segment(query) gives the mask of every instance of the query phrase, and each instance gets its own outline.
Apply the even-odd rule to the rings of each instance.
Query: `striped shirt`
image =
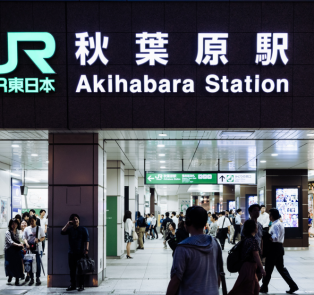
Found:
[[[7,231],[5,235],[5,250],[6,250],[12,246],[14,242],[12,239],[11,232],[12,231],[7,230]],[[19,230],[17,230],[15,234],[13,232],[12,234],[15,240],[18,241],[19,241]]]

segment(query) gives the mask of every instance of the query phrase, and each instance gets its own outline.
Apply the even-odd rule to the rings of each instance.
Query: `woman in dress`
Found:
[[[216,237],[218,226],[217,222],[218,218],[216,214],[212,214],[210,218],[211,222],[210,226],[207,224],[209,232],[208,231],[208,235],[213,236],[211,237]]]
[[[127,243],[126,249],[127,251],[127,259],[131,259],[134,258],[130,256],[130,252],[131,244],[133,241],[133,223],[135,223],[135,221],[132,221],[132,215],[131,211],[126,211],[124,217],[123,221],[124,221],[125,240],[125,243]]]
[[[266,272],[264,271],[260,257],[260,250],[258,242],[255,238],[255,234],[257,233],[257,227],[255,221],[251,220],[247,220],[244,224],[242,233],[244,237],[241,256],[243,263],[240,269],[238,278],[232,290],[227,295],[258,295],[260,290],[259,281],[260,277],[266,275]]]
[[[8,229],[5,236],[5,272],[8,279],[9,284],[14,276],[16,278],[15,285],[19,285],[19,279],[22,279],[24,277],[21,256],[21,249],[23,248],[23,244],[20,242],[18,233],[17,228],[19,226],[19,222],[15,219],[10,219]]]

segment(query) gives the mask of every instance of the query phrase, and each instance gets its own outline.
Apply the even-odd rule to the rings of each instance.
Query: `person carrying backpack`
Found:
[[[169,212],[166,212],[166,217],[163,221],[162,225],[164,234],[163,239],[164,237],[164,241],[165,241],[170,231],[169,228],[170,223],[174,221],[168,216],[170,215]],[[164,247],[164,249],[167,249],[167,245],[165,242]]]

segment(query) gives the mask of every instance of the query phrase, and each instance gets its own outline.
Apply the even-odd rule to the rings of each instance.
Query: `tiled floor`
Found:
[[[132,254],[135,259],[107,259],[107,279],[97,288],[88,288],[82,293],[87,294],[123,294],[127,295],[136,294],[143,294],[164,295],[168,285],[172,260],[172,251],[163,249],[162,240],[148,240],[145,244],[145,250]],[[314,295],[314,238],[309,242],[312,244],[308,250],[302,251],[286,251],[285,260],[285,264],[290,273],[298,285],[301,290],[296,294],[310,294]],[[22,286],[18,287],[6,285],[6,280],[3,269],[3,258],[0,262],[0,295],[9,294],[5,291],[14,290],[26,290],[28,295],[53,294],[67,294],[64,289],[51,289],[46,287],[46,277],[42,277],[42,286],[38,287],[32,287]],[[269,288],[269,294],[285,294],[288,287],[275,269]],[[227,272],[227,289],[231,291],[237,276],[236,274],[231,274]],[[227,245],[224,255],[224,259],[226,262],[227,250],[231,247]],[[46,257],[45,255],[43,261],[46,267]],[[79,292],[70,292],[74,294]]]

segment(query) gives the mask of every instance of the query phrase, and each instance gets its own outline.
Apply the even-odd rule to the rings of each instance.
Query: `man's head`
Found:
[[[219,212],[218,215],[219,218],[222,217],[222,212]]]
[[[236,213],[237,211],[237,214],[242,215],[243,214],[242,209],[238,208],[240,209],[237,209]]]
[[[29,222],[31,226],[31,227],[35,227],[36,225],[36,223],[37,219],[35,215],[33,215],[29,217]]]
[[[74,227],[78,227],[80,222],[80,218],[78,214],[71,214],[69,220],[72,224]]]
[[[221,216],[225,216],[225,211],[223,211],[219,214],[221,214]]]
[[[270,221],[274,222],[275,221],[279,219],[280,219],[281,216],[280,215],[278,210],[274,208],[269,210],[269,215]]]
[[[227,216],[229,215],[229,211],[227,209],[225,212],[226,217]]]
[[[31,209],[29,212],[29,216],[35,215],[35,213],[36,213],[34,209]]]
[[[161,216],[162,220],[164,217],[163,213]]]
[[[229,214],[233,214],[233,210],[232,208],[229,212]]]
[[[172,213],[172,217],[175,217],[176,216],[176,212],[173,211]]]
[[[190,233],[192,232],[190,231],[200,230],[204,228],[207,222],[207,218],[208,219],[206,210],[202,207],[198,206],[193,206],[195,207],[189,207],[186,212],[186,219],[185,223],[187,231]]]
[[[22,219],[26,220],[27,222],[29,219],[29,213],[28,212],[24,212],[22,215]]]
[[[167,212],[165,213],[166,217],[169,217],[170,213],[169,215],[169,212]]]
[[[183,216],[183,212],[180,212],[180,216]]]
[[[154,213],[151,213],[151,217],[154,217]]]
[[[40,211],[40,216],[43,217],[45,216],[46,212],[47,211],[43,209],[41,210]]]
[[[266,209],[265,205],[261,205],[260,208],[261,206],[261,214],[264,214],[266,210]]]
[[[260,214],[260,209],[261,209],[260,205],[256,204],[254,204],[250,206],[248,212],[249,210],[249,214],[251,218],[252,219],[254,220],[258,218]]]
[[[212,215],[211,212],[208,212],[208,217],[210,217]]]

